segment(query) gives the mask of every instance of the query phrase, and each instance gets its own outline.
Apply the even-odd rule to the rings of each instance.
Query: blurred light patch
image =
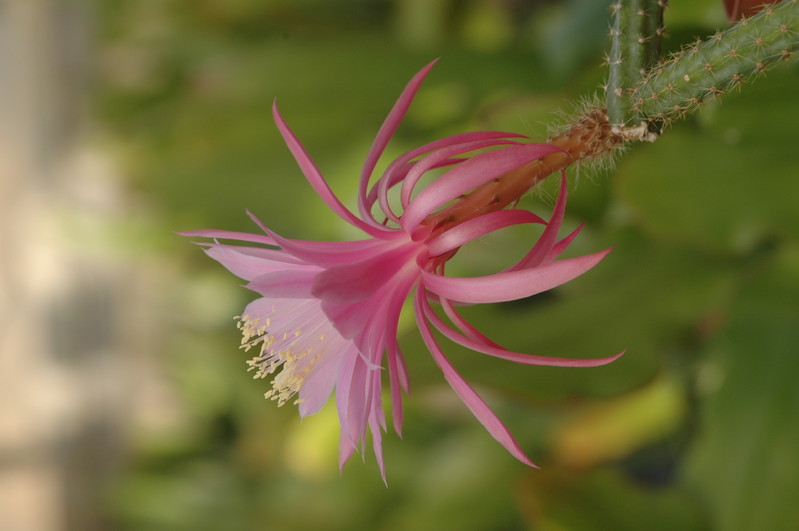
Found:
[[[292,424],[286,440],[285,461],[287,468],[294,474],[300,477],[311,480],[324,480],[333,476],[338,472],[335,464],[337,460],[339,436],[339,423],[334,400],[330,400],[319,412],[303,419],[300,423]]]
[[[636,449],[672,431],[683,417],[686,408],[685,399],[675,376],[663,375],[642,388],[615,399],[589,406],[561,425],[554,433],[554,460],[565,466],[577,469],[586,468],[627,455]]]
[[[473,49],[483,52],[496,52],[508,47],[511,43],[513,38],[513,22],[510,11],[504,8],[499,2],[476,2],[466,14],[462,29],[465,44]]]

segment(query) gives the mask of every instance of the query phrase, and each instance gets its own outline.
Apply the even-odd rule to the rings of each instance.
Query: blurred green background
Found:
[[[338,424],[333,407],[300,422],[294,408],[263,400],[266,382],[249,378],[233,318],[252,297],[239,281],[174,232],[204,227],[252,231],[245,208],[283,235],[304,239],[348,239],[358,236],[327,210],[307,185],[271,122],[273,99],[341,198],[353,206],[358,172],[374,134],[407,80],[428,61],[440,57],[383,160],[443,135],[484,128],[521,132],[539,140],[583,97],[595,94],[606,73],[600,65],[607,45],[608,2],[601,0],[118,0],[58,3],[57,16],[79,16],[84,56],[77,149],[95,163],[44,194],[55,241],[81,264],[99,260],[112,270],[111,291],[86,274],[50,311],[52,363],[70,375],[75,390],[103,387],[98,400],[81,401],[46,439],[57,470],[53,529],[208,530],[750,530],[799,530],[799,312],[799,159],[795,147],[799,117],[797,64],[785,65],[668,130],[655,144],[632,147],[612,171],[572,170],[566,228],[588,223],[570,253],[616,248],[594,271],[555,291],[514,303],[467,309],[466,313],[486,334],[510,348],[535,354],[592,357],[628,352],[611,366],[587,369],[521,367],[446,345],[452,361],[489,401],[541,469],[530,470],[514,460],[487,434],[447,386],[408,320],[401,338],[413,381],[402,441],[391,432],[383,439],[389,488],[384,487],[370,451],[337,471]],[[677,2],[666,12],[669,50],[726,24],[720,0]],[[460,266],[474,272],[498,271],[528,249],[535,234],[520,229],[465,248]],[[523,200],[523,206],[548,217],[557,183],[549,182]],[[99,342],[101,355],[84,354]]]

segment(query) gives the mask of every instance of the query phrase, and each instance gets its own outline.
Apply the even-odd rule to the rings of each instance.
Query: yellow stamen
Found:
[[[302,329],[297,329],[293,333],[283,332],[281,348],[274,348],[275,337],[268,334],[268,329],[271,324],[271,319],[265,318],[266,325],[261,325],[261,319],[242,316],[237,326],[242,332],[242,348],[247,351],[254,346],[259,345],[259,354],[247,361],[249,371],[255,371],[254,379],[265,378],[269,375],[275,375],[271,381],[272,389],[265,393],[265,398],[278,401],[278,407],[283,405],[301,389],[312,368],[323,354],[325,350],[314,349],[296,350],[295,347],[303,333]],[[297,338],[286,346],[285,341],[291,336]],[[320,335],[320,346],[323,341],[325,335]],[[292,403],[299,404],[302,399],[297,399]],[[277,311],[277,307],[273,307],[273,312]]]

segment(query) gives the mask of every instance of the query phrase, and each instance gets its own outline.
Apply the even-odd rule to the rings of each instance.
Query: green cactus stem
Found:
[[[690,112],[696,111],[706,99],[719,97],[766,72],[772,63],[788,60],[799,47],[799,2],[795,0],[784,0],[778,4],[765,6],[759,13],[749,18],[743,18],[730,28],[719,32],[704,41],[697,41],[652,68],[633,91],[633,107],[640,120],[646,120],[652,128],[666,125]]]
[[[632,96],[633,89],[642,80],[648,69],[657,63],[660,53],[660,42],[663,31],[663,10],[666,4],[666,0],[620,0],[611,6],[613,13],[613,24],[610,32],[611,40],[611,49],[607,60],[609,67],[609,77],[606,89],[608,116],[610,123],[621,129],[631,124],[637,117]]]

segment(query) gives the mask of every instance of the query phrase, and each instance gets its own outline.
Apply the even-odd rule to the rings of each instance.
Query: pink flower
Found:
[[[534,467],[506,427],[450,363],[434,334],[434,328],[449,340],[479,352],[522,364],[585,367],[607,364],[619,356],[582,360],[536,356],[508,351],[479,332],[458,313],[455,305],[510,301],[543,292],[575,278],[596,265],[609,251],[556,261],[580,230],[557,240],[566,202],[566,176],[549,222],[523,209],[486,210],[462,222],[430,226],[426,218],[462,195],[511,171],[560,150],[552,145],[520,142],[520,135],[491,132],[466,133],[444,138],[410,151],[392,162],[380,178],[370,186],[373,169],[433,62],[411,79],[381,128],[367,156],[361,175],[358,197],[359,216],[347,209],[332,191],[275,106],[272,111],[276,124],[311,186],[337,215],[366,234],[366,239],[343,242],[305,241],[281,237],[253,218],[265,234],[254,234],[215,230],[190,231],[182,235],[215,238],[204,251],[247,282],[247,287],[261,295],[244,309],[240,323],[244,348],[258,347],[258,354],[249,362],[257,377],[275,375],[267,396],[281,405],[295,396],[302,418],[319,410],[335,389],[341,432],[339,460],[341,467],[365,441],[367,429],[371,432],[374,452],[385,480],[380,431],[387,429],[382,400],[383,375],[387,367],[394,428],[400,436],[403,416],[401,391],[409,388],[407,372],[396,336],[402,304],[412,295],[417,326],[426,345],[450,385],[491,435],[519,460]],[[482,277],[462,278],[444,276],[446,262],[462,245],[499,229],[518,224],[543,224],[547,228],[523,259],[498,273]],[[430,169],[450,168],[422,190],[413,190]],[[393,211],[388,193],[397,186],[402,213]],[[217,242],[219,238],[259,245],[234,245]],[[440,306],[446,319],[433,309],[433,302]]]

